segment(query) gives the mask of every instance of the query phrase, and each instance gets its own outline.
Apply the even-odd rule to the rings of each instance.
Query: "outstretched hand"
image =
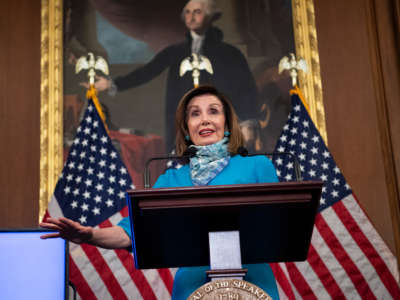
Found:
[[[89,226],[83,226],[79,223],[63,217],[59,218],[50,218],[52,217],[46,219],[46,221],[40,223],[40,227],[52,230],[59,231],[55,233],[43,234],[40,239],[55,238],[60,237],[69,241],[80,244],[82,243],[86,243],[90,241],[93,235],[93,228]]]

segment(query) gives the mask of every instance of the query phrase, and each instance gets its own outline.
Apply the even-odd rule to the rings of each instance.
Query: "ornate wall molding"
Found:
[[[327,144],[327,138],[323,98],[320,70],[319,54],[318,49],[317,35],[315,23],[315,16],[313,0],[292,0],[293,14],[293,23],[297,58],[301,57],[306,60],[309,70],[306,74],[300,72],[299,77],[301,89],[309,106],[311,117],[313,121],[319,130],[323,139]]]
[[[61,171],[63,162],[62,147],[63,132],[62,115],[63,84],[62,77],[63,71],[62,56],[62,23],[62,11],[63,9],[62,0],[42,0],[41,17],[41,92],[40,157],[40,177],[39,220],[43,217],[58,177]]]
[[[62,27],[63,21],[63,0],[42,0],[41,57],[41,138],[40,145],[41,149],[40,160],[40,203],[39,218],[42,218],[50,200],[63,164],[63,43],[63,31]],[[325,141],[327,140],[320,71],[318,49],[315,24],[314,7],[312,0],[292,0],[294,31],[297,57],[303,57],[308,62],[309,70],[307,74],[300,74],[300,86],[309,105],[311,116]]]

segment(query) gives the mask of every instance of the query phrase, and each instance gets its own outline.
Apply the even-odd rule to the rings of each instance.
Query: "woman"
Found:
[[[270,160],[264,156],[244,157],[237,155],[237,150],[243,146],[243,139],[236,114],[230,102],[212,86],[201,86],[190,91],[181,99],[176,112],[176,149],[178,155],[182,155],[190,148],[196,149],[196,154],[189,162],[179,169],[168,169],[155,183],[154,188],[192,186],[240,184],[268,182],[276,182],[277,178],[275,170]],[[131,246],[129,218],[125,218],[117,226],[101,229],[83,226],[76,222],[63,218],[57,219],[49,218],[46,223],[41,223],[41,227],[58,230],[58,233],[47,234],[42,238],[61,237],[79,243],[87,243],[106,248],[126,248]],[[208,281],[205,272],[208,267],[198,267],[194,268],[180,268],[176,273],[173,290],[172,299],[185,299],[196,289]],[[248,272],[244,279],[257,285],[264,290],[274,299],[279,299],[275,281],[270,267],[266,264],[257,264],[255,265],[246,265]]]

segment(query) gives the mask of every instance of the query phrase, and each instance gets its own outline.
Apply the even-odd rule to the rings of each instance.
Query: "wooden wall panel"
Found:
[[[369,0],[368,15],[370,22],[370,44],[371,60],[373,63],[373,73],[376,92],[377,104],[377,113],[381,138],[382,152],[382,156],[384,163],[389,202],[393,225],[393,232],[397,255],[400,262],[400,135],[398,134],[400,129],[400,121],[398,117],[400,112],[400,30],[399,32],[400,16],[399,11],[400,5],[398,1],[392,0]]]
[[[0,1],[0,123],[0,156],[2,160],[0,175],[0,227],[28,227],[37,226],[38,217],[39,171],[40,111],[40,1],[13,0],[13,1]]]
[[[389,201],[390,190],[388,190],[387,171],[383,155],[386,145],[382,145],[382,119],[377,110],[380,101],[376,83],[377,68],[371,50],[375,46],[371,32],[371,21],[369,1],[359,0],[350,1],[339,0],[335,1],[315,1],[316,20],[321,64],[321,71],[329,147],[353,190],[377,229],[391,249],[395,252],[395,241]]]

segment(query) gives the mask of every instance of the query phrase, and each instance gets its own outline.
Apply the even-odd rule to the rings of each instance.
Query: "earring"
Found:
[[[224,134],[225,137],[229,137],[230,136],[230,132],[229,131],[225,131]]]
[[[190,141],[190,137],[191,136],[187,135],[186,134],[185,139],[188,143]]]

